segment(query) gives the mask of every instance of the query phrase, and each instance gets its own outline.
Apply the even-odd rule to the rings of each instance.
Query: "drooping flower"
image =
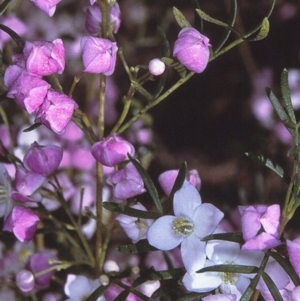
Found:
[[[100,141],[95,143],[92,147],[91,151],[94,158],[102,164],[106,166],[112,167],[128,159],[128,154],[133,156],[135,152],[134,146],[129,142],[121,137],[115,134],[115,135],[107,137]]]
[[[53,16],[56,10],[56,5],[63,0],[31,0],[34,4],[44,12],[50,16],[51,17]]]
[[[165,63],[159,59],[157,58],[150,60],[148,67],[150,73],[156,76],[161,75],[165,70]]]
[[[180,32],[174,46],[173,52],[173,56],[177,58],[181,64],[185,66],[187,69],[196,73],[200,73],[204,71],[208,63],[210,54],[209,47],[210,46],[208,38],[200,33],[196,29],[189,27],[184,27]]]
[[[110,40],[101,38],[91,37],[83,37],[81,40],[82,56],[84,68],[84,72],[90,73],[103,74],[107,76],[112,75],[114,71],[116,62],[116,55],[118,48],[115,42],[111,42]]]
[[[242,231],[245,242],[241,249],[248,250],[264,250],[272,248],[277,246],[281,244],[279,237],[280,215],[280,206],[276,204],[269,206],[264,205],[248,206],[239,206],[238,208],[241,215]]]
[[[198,191],[192,184],[185,180],[183,186],[175,193],[173,203],[174,212],[175,216],[168,215],[161,217],[154,222],[148,231],[148,240],[151,245],[161,250],[167,251],[173,249],[181,243],[181,252],[182,260],[187,271],[191,273],[203,267],[206,258],[205,251],[205,242],[201,241],[202,238],[210,234],[214,231],[224,215],[221,211],[211,204],[202,204],[201,198]]]

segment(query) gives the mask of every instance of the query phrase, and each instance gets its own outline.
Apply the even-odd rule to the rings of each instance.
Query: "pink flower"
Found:
[[[190,27],[186,27],[181,30],[175,43],[173,52],[173,56],[177,58],[181,64],[185,66],[187,69],[196,73],[200,73],[204,71],[208,63],[210,54],[209,49],[210,44],[209,43],[209,39],[205,36],[201,34],[195,29]]]
[[[279,239],[280,213],[280,206],[276,204],[271,206],[262,205],[250,206],[239,206],[238,208],[241,215],[242,229],[243,236],[245,243],[242,247],[243,250],[265,250],[280,245],[281,241]],[[259,231],[263,230],[263,232]]]
[[[29,271],[24,269],[20,271],[19,271],[17,275],[16,276],[16,284],[19,289],[23,292],[30,292],[34,287],[34,275]]]
[[[27,243],[32,239],[34,235],[39,221],[39,217],[30,209],[22,206],[14,206],[12,210],[6,219],[4,223],[3,230],[6,231],[13,232],[16,237],[19,241]]]
[[[70,121],[75,110],[78,106],[75,101],[64,94],[49,90],[46,96],[44,103],[40,107],[37,114],[35,121],[43,124],[54,132],[58,134],[62,134],[67,125]]]
[[[289,259],[293,267],[298,275],[300,275],[300,236],[298,237],[292,241],[290,240],[286,240],[287,247],[287,251],[289,255]]]
[[[42,175],[47,176],[51,175],[58,167],[62,159],[62,150],[60,147],[53,145],[49,145],[45,146],[39,145],[36,142],[31,145],[31,147],[25,155],[24,158],[24,166],[29,170]]]
[[[23,51],[24,56],[26,64],[26,69],[30,72],[37,75],[42,76],[48,75],[56,73],[62,74],[65,67],[65,51],[63,43],[61,39],[57,39],[52,42],[44,41],[38,41],[26,42]]]
[[[111,42],[110,40],[101,38],[91,37],[83,37],[81,40],[81,46],[83,53],[82,55],[84,68],[84,72],[90,73],[94,73],[98,74],[102,73],[107,76],[112,75],[114,71],[116,62],[116,55],[118,48],[115,42]]]
[[[54,14],[56,9],[56,5],[63,0],[31,0],[34,4],[44,12],[50,16],[51,18]]]
[[[165,64],[160,59],[156,58],[154,59],[152,59],[149,63],[149,67],[148,65],[149,71],[150,73],[157,76],[162,74],[165,70]]]
[[[128,159],[127,153],[134,156],[135,150],[132,144],[118,135],[114,135],[103,139],[103,140],[95,143],[92,147],[91,151],[94,158],[102,164],[111,167],[116,165]]]

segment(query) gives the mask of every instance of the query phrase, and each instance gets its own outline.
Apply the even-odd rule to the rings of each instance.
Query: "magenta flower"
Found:
[[[26,69],[32,73],[40,76],[44,76],[56,73],[62,74],[65,67],[65,50],[62,39],[57,39],[52,42],[46,41],[36,41],[26,42],[23,51],[24,56],[26,64]]]
[[[96,3],[92,5],[85,8],[86,14],[86,20],[85,25],[87,30],[89,34],[96,36],[100,34],[101,32],[101,27],[100,25],[102,21],[102,14],[99,5]],[[113,32],[116,34],[120,26],[121,21],[120,18],[120,14],[121,14],[119,5],[116,1],[111,8],[110,15],[110,21],[113,25]]]
[[[116,62],[116,55],[118,48],[115,42],[111,42],[110,40],[101,38],[91,37],[83,37],[81,40],[81,48],[83,52],[82,55],[84,68],[84,72],[90,73],[94,73],[98,74],[102,73],[107,76],[112,75],[114,71]]]
[[[111,167],[116,165],[128,159],[127,153],[134,156],[135,150],[132,144],[118,135],[114,135],[103,139],[103,140],[95,143],[92,147],[91,151],[94,158],[102,164]]]
[[[298,275],[300,275],[300,236],[298,237],[292,241],[290,240],[286,240],[287,247],[287,251],[289,255],[289,259],[293,267]]]
[[[37,114],[35,121],[43,124],[54,132],[61,135],[64,131],[67,125],[70,121],[75,110],[78,106],[75,101],[64,94],[49,90],[43,103],[40,107]]]
[[[106,182],[113,187],[113,193],[114,197],[118,200],[122,200],[136,196],[141,194],[145,192],[144,183],[140,175],[132,163],[130,162],[122,169],[118,171],[114,172],[107,178]]]
[[[63,0],[31,0],[34,4],[44,12],[50,16],[51,18],[54,14],[56,9],[56,5]]]
[[[35,142],[31,146],[31,147],[25,155],[23,161],[24,159],[24,166],[29,170],[42,175],[47,176],[51,175],[59,166],[60,162],[61,162],[63,153],[61,148],[57,146],[53,145],[44,146],[40,145]]]
[[[243,250],[264,250],[272,248],[277,246],[281,244],[279,237],[280,215],[280,206],[276,204],[271,206],[262,205],[250,206],[239,206],[238,208],[241,215],[242,230],[243,236],[245,243],[242,247]]]
[[[161,75],[165,70],[165,63],[160,60],[161,59],[156,58],[154,59],[152,59],[149,63],[149,67],[148,65],[149,71],[150,73],[156,76]]]
[[[16,237],[19,241],[27,243],[27,242],[31,241],[34,235],[39,221],[39,217],[30,209],[22,206],[14,206],[12,210],[5,220],[4,223],[3,230],[6,231],[13,232]]]
[[[195,29],[190,27],[186,27],[181,30],[175,43],[173,51],[173,56],[177,58],[181,64],[185,66],[187,69],[196,73],[200,73],[204,71],[208,63],[210,54],[209,48],[210,44],[209,43],[209,39],[205,36],[201,34]]]

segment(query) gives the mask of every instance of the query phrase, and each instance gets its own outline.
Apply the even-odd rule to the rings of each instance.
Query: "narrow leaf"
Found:
[[[287,113],[292,121],[292,122],[296,124],[296,119],[292,103],[289,86],[288,79],[288,73],[287,69],[284,69],[281,74],[281,89],[283,100],[284,101],[287,112]]]
[[[264,17],[266,18],[264,18],[259,31],[255,38],[251,41],[258,41],[263,39],[266,38],[269,32],[269,27],[270,27],[268,18]]]
[[[182,286],[176,281],[171,280],[166,284],[157,289],[151,296],[152,299],[158,298],[163,296],[171,292],[176,290]]]
[[[96,301],[100,298],[99,297],[103,295],[105,291],[109,288],[110,284],[106,286],[101,286],[96,289],[86,300],[87,301]]]
[[[12,0],[5,0],[2,4],[1,2],[0,9],[0,15],[2,15],[6,10],[11,1]]]
[[[136,209],[120,204],[109,202],[103,202],[102,205],[104,208],[110,211],[112,211],[124,214],[129,216],[141,218],[146,219],[156,219],[162,216],[161,215],[161,214],[154,212],[150,212]]]
[[[241,233],[236,233],[236,232],[234,233],[220,233],[209,235],[201,239],[202,241],[217,240],[223,240],[235,242],[240,243],[244,243],[244,241]]]
[[[25,43],[23,39],[14,31],[8,27],[3,24],[0,24],[0,29],[7,33],[14,41],[21,50],[23,50]]]
[[[254,292],[258,282],[260,278],[260,276],[258,273],[251,281],[249,286],[247,288],[243,295],[241,296],[240,301],[249,301],[251,298]]]
[[[246,274],[257,273],[259,272],[259,268],[254,266],[233,265],[225,265],[221,264],[223,265],[218,265],[206,267],[199,270],[196,272],[199,273],[213,271],[219,272],[238,273],[244,273]]]
[[[262,278],[263,278],[274,300],[279,301],[284,301],[276,285],[270,277],[266,272],[263,272],[262,274]]]
[[[126,301],[128,296],[130,293],[130,289],[127,289],[125,290],[118,295],[114,300],[115,301]]]
[[[202,298],[208,295],[208,293],[188,293],[183,296],[176,299],[174,300],[177,301],[188,301],[199,300],[199,298]]]
[[[129,254],[144,253],[150,251],[156,251],[157,249],[149,244],[147,240],[143,240],[136,243],[137,244],[132,244],[122,245],[118,246],[118,251],[122,253]]]
[[[22,131],[24,132],[29,132],[34,130],[42,125],[41,123],[35,123],[33,124],[27,128]]]
[[[128,154],[128,156],[130,160],[133,164],[141,176],[148,191],[155,205],[160,213],[164,212],[163,211],[161,202],[159,198],[158,193],[154,184],[152,180],[147,172],[144,168],[138,161]]]
[[[176,20],[178,24],[181,28],[190,27],[191,27],[190,23],[186,20],[185,16],[175,7],[173,7],[173,13]]]

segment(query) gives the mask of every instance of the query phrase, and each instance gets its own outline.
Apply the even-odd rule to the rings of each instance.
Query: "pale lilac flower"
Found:
[[[292,292],[292,301],[299,301],[300,299],[300,286],[298,286],[294,288]]]
[[[214,295],[210,295],[203,298],[202,297],[202,301],[235,301],[237,300],[237,296],[233,294],[216,294]]]
[[[221,211],[211,204],[202,204],[201,198],[196,188],[186,180],[182,187],[175,193],[173,203],[174,212],[175,216],[168,215],[161,217],[154,222],[148,231],[148,240],[151,245],[161,250],[165,251],[173,249],[181,243],[181,254],[184,265],[187,271],[191,273],[203,267],[206,258],[205,251],[205,242],[201,241],[202,238],[210,234],[214,231],[224,215]]]
[[[157,58],[150,60],[148,67],[150,73],[156,76],[161,75],[165,70],[165,63],[159,59]]]
[[[139,240],[148,238],[147,237],[147,233],[149,228],[152,224],[154,220],[150,219],[144,219],[130,216],[122,214],[119,214],[116,218],[116,219],[127,235],[132,241],[133,243],[137,243]],[[132,208],[144,211],[148,211],[147,210],[142,204],[138,202],[137,204],[130,206]]]
[[[56,10],[56,5],[63,0],[31,0],[34,4],[44,12],[50,16],[51,17],[53,16]]]
[[[24,158],[24,166],[29,170],[42,175],[47,176],[51,175],[58,167],[61,161],[62,157],[62,149],[56,145],[52,145],[42,146],[35,142],[31,146],[31,147],[25,155]]]
[[[129,162],[123,169],[111,173],[105,182],[113,187],[113,196],[118,200],[122,200],[136,196],[142,194],[146,191],[143,180],[133,164],[133,163]]]
[[[65,51],[62,39],[56,39],[52,42],[46,41],[27,41],[23,50],[23,52],[26,64],[26,69],[30,72],[39,76],[43,76],[52,74],[57,73],[62,74],[65,67]]]
[[[102,14],[99,6],[98,3],[94,3],[94,4],[85,8],[86,15],[86,19],[85,26],[89,34],[96,36],[100,34],[101,32],[101,27],[100,25],[102,21]],[[113,24],[113,33],[117,33],[118,30],[121,22],[120,15],[121,14],[119,5],[116,1],[111,8],[110,15],[110,23]]]
[[[32,239],[34,235],[39,221],[39,217],[30,209],[22,206],[14,206],[12,210],[5,220],[4,223],[3,230],[6,231],[13,232],[16,237],[19,241],[27,243]]]
[[[298,237],[292,241],[287,239],[286,242],[287,247],[287,251],[289,255],[289,259],[293,267],[298,275],[300,275],[300,236]]]
[[[61,135],[64,131],[67,125],[70,121],[73,115],[74,111],[78,106],[75,101],[64,94],[49,90],[43,103],[39,108],[35,121],[43,124],[54,132]]]
[[[186,273],[182,280],[184,285],[188,291],[199,292],[206,292],[219,288],[222,293],[237,295],[237,301],[245,291],[254,275],[252,274],[244,274],[217,272],[209,272],[197,273],[195,269],[192,274]],[[220,241],[212,240],[207,243],[206,252],[208,259],[204,267],[223,264],[254,266],[259,267],[264,255],[263,251],[247,251],[241,250],[238,243],[227,241]]]
[[[117,165],[122,162],[128,159],[128,153],[132,156],[134,155],[135,151],[134,147],[131,143],[119,136],[115,134],[113,136],[109,136],[100,141],[95,143],[92,147],[91,151],[94,158],[102,164],[111,167]]]
[[[1,162],[0,164],[0,218],[3,217],[7,218],[7,216],[10,212],[13,206],[13,202],[11,198],[11,194],[12,190],[11,185],[11,180],[7,171],[5,167]]]
[[[190,27],[184,27],[180,32],[174,46],[173,52],[173,56],[177,58],[181,64],[185,66],[189,70],[196,73],[200,73],[204,71],[208,63],[210,54],[209,47],[211,46],[209,43],[209,39],[205,36],[200,33],[195,29]]]
[[[34,275],[29,271],[24,269],[20,271],[19,271],[17,275],[16,276],[16,284],[19,289],[23,292],[29,292],[32,290],[33,290],[35,283],[34,279]]]
[[[100,283],[98,279],[93,280],[86,277],[82,275],[78,275],[70,274],[67,277],[66,283],[64,287],[64,291],[65,293],[69,298],[64,301],[79,301],[84,300],[88,297],[99,287],[100,287]],[[95,301],[105,301],[106,299],[102,296],[101,296]]]
[[[243,236],[245,243],[242,247],[242,249],[247,250],[264,250],[272,248],[277,246],[281,244],[281,241],[279,239],[280,215],[280,206],[276,204],[269,206],[264,205],[246,206],[238,206],[241,215],[242,229]],[[260,229],[264,229],[262,233],[260,233]]]
[[[164,172],[158,177],[158,181],[164,192],[167,196],[169,196],[179,172],[179,170],[169,170]],[[186,176],[186,180],[190,182],[193,186],[195,186],[197,190],[200,190],[201,184],[201,180],[197,170],[193,169],[188,171]]]
[[[82,56],[84,68],[84,72],[90,73],[103,74],[107,76],[112,75],[114,71],[116,62],[116,55],[118,48],[115,42],[111,42],[110,40],[101,38],[91,37],[83,37],[81,40]]]

